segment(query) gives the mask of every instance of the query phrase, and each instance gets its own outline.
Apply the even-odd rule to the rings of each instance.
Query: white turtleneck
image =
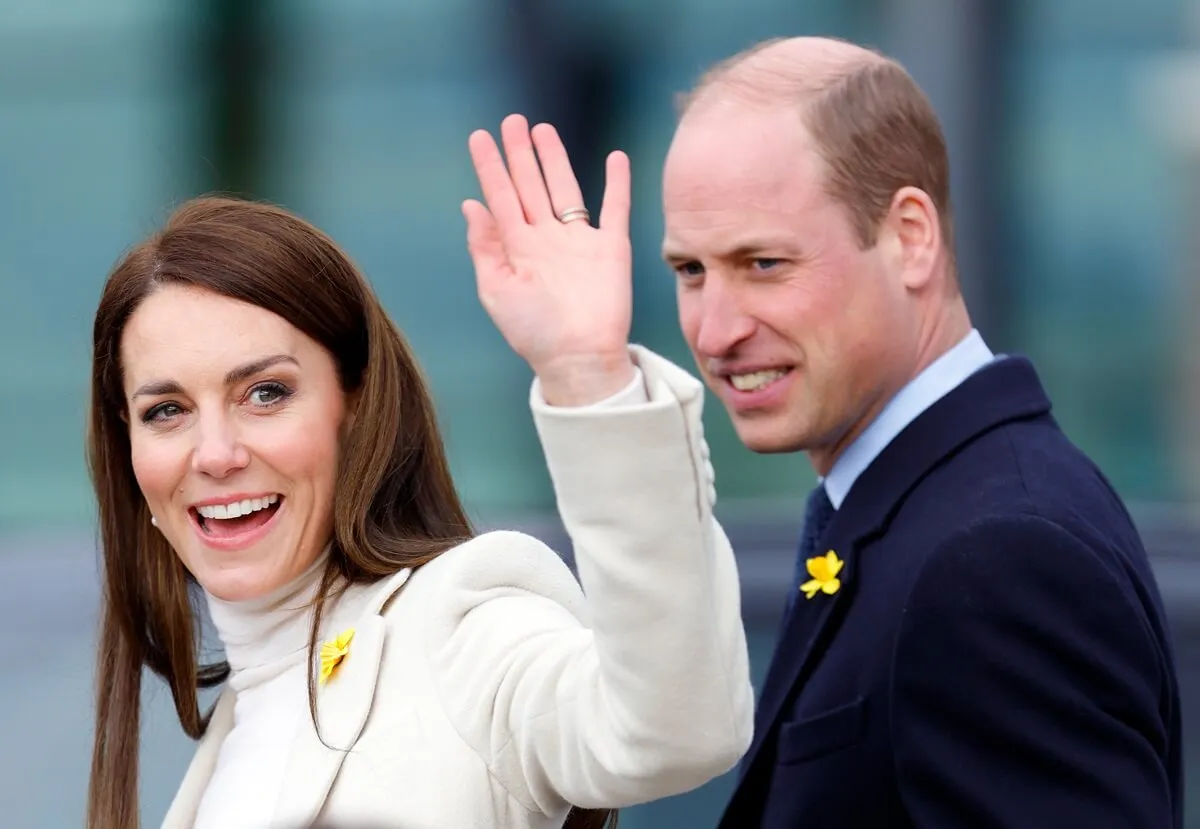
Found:
[[[284,781],[287,762],[297,730],[309,714],[306,667],[312,603],[326,558],[323,554],[299,578],[263,597],[243,602],[227,602],[206,593],[210,615],[224,646],[231,673],[228,685],[236,694],[233,728],[222,742],[213,774],[206,788],[195,819],[194,829],[257,829],[269,825]],[[325,607],[321,639],[354,623],[370,598],[370,585],[352,587]]]

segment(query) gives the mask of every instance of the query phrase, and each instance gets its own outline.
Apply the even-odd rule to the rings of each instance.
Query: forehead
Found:
[[[122,335],[121,353],[127,384],[148,379],[150,375],[175,375],[188,370],[207,370],[224,373],[230,366],[261,357],[266,353],[298,353],[308,339],[281,317],[263,308],[200,289],[170,285],[156,290],[142,302],[129,319]]]
[[[714,103],[695,113],[689,112],[680,123],[664,164],[663,203],[667,243],[693,244],[702,240],[690,238],[699,234],[711,242],[713,233],[738,230],[742,225],[785,224],[789,226],[812,222],[837,211],[824,189],[825,166],[804,126],[798,109]]]

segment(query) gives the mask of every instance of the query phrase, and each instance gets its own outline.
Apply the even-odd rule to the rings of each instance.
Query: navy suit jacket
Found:
[[[857,479],[823,536],[821,550],[832,549],[844,562],[837,593],[797,597],[760,695],[754,741],[741,766],[741,778],[720,825],[722,829],[881,829],[895,827],[930,829],[1154,829],[1183,826],[1180,705],[1172,649],[1160,596],[1141,540],[1122,502],[1101,473],[1059,430],[1033,366],[1023,358],[1005,358],[984,367],[910,423]]]

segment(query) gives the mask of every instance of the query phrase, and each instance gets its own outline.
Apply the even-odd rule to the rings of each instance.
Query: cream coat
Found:
[[[490,532],[449,551],[414,573],[401,572],[381,586],[357,626],[348,656],[317,696],[318,720],[326,747],[310,725],[295,740],[272,827],[300,829],[318,820],[331,826],[418,829],[547,828],[560,826],[570,805],[617,808],[689,791],[732,768],[751,744],[753,702],[735,561],[724,533],[711,514],[716,492],[701,424],[703,388],[690,374],[638,347],[633,353],[645,376],[649,403],[623,408],[553,409],[542,403],[535,384],[531,403],[563,520],[572,540],[583,591],[556,553],[531,536],[513,532]],[[163,825],[168,829],[189,829],[232,718],[234,696],[226,690]]]

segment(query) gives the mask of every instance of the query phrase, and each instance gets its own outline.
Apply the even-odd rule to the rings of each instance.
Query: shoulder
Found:
[[[991,601],[1015,601],[1031,594],[1048,598],[1057,591],[1093,586],[1109,592],[1131,582],[1130,575],[1120,564],[1120,557],[1115,550],[1099,545],[1056,522],[1031,512],[1013,511],[976,517],[946,532],[924,555],[912,584],[910,604],[930,599],[952,584],[958,601],[970,606],[991,597]],[[1059,593],[1052,604],[1060,604],[1069,594]]]
[[[944,575],[985,577],[1005,568],[1015,569],[1015,578],[1056,573],[1076,577],[1082,572],[1112,578],[1127,585],[1152,582],[1148,558],[1125,505],[1097,469],[1048,419],[1004,425],[983,435],[930,471],[905,497],[881,541],[885,544],[895,540],[926,583]]]
[[[1017,512],[976,518],[943,537],[920,561],[906,599],[896,646],[899,652],[944,646],[953,651],[984,645],[995,650],[1019,650],[1031,647],[1044,653],[1060,649],[1058,655],[1117,651],[1155,653],[1161,645],[1152,585],[1147,585],[1122,552],[1036,514]]]
[[[574,575],[560,556],[541,540],[522,532],[502,530],[484,533],[446,551],[411,574],[402,591],[422,607],[422,614],[426,620],[453,626],[475,607],[501,599],[520,598],[541,598],[561,606],[572,615],[584,617],[585,609],[582,591]]]
[[[482,534],[448,550],[421,568],[414,576],[442,588],[479,589],[507,586],[534,589],[544,586],[555,589],[565,580],[575,584],[574,576],[559,554],[538,538],[519,531],[499,530]]]

